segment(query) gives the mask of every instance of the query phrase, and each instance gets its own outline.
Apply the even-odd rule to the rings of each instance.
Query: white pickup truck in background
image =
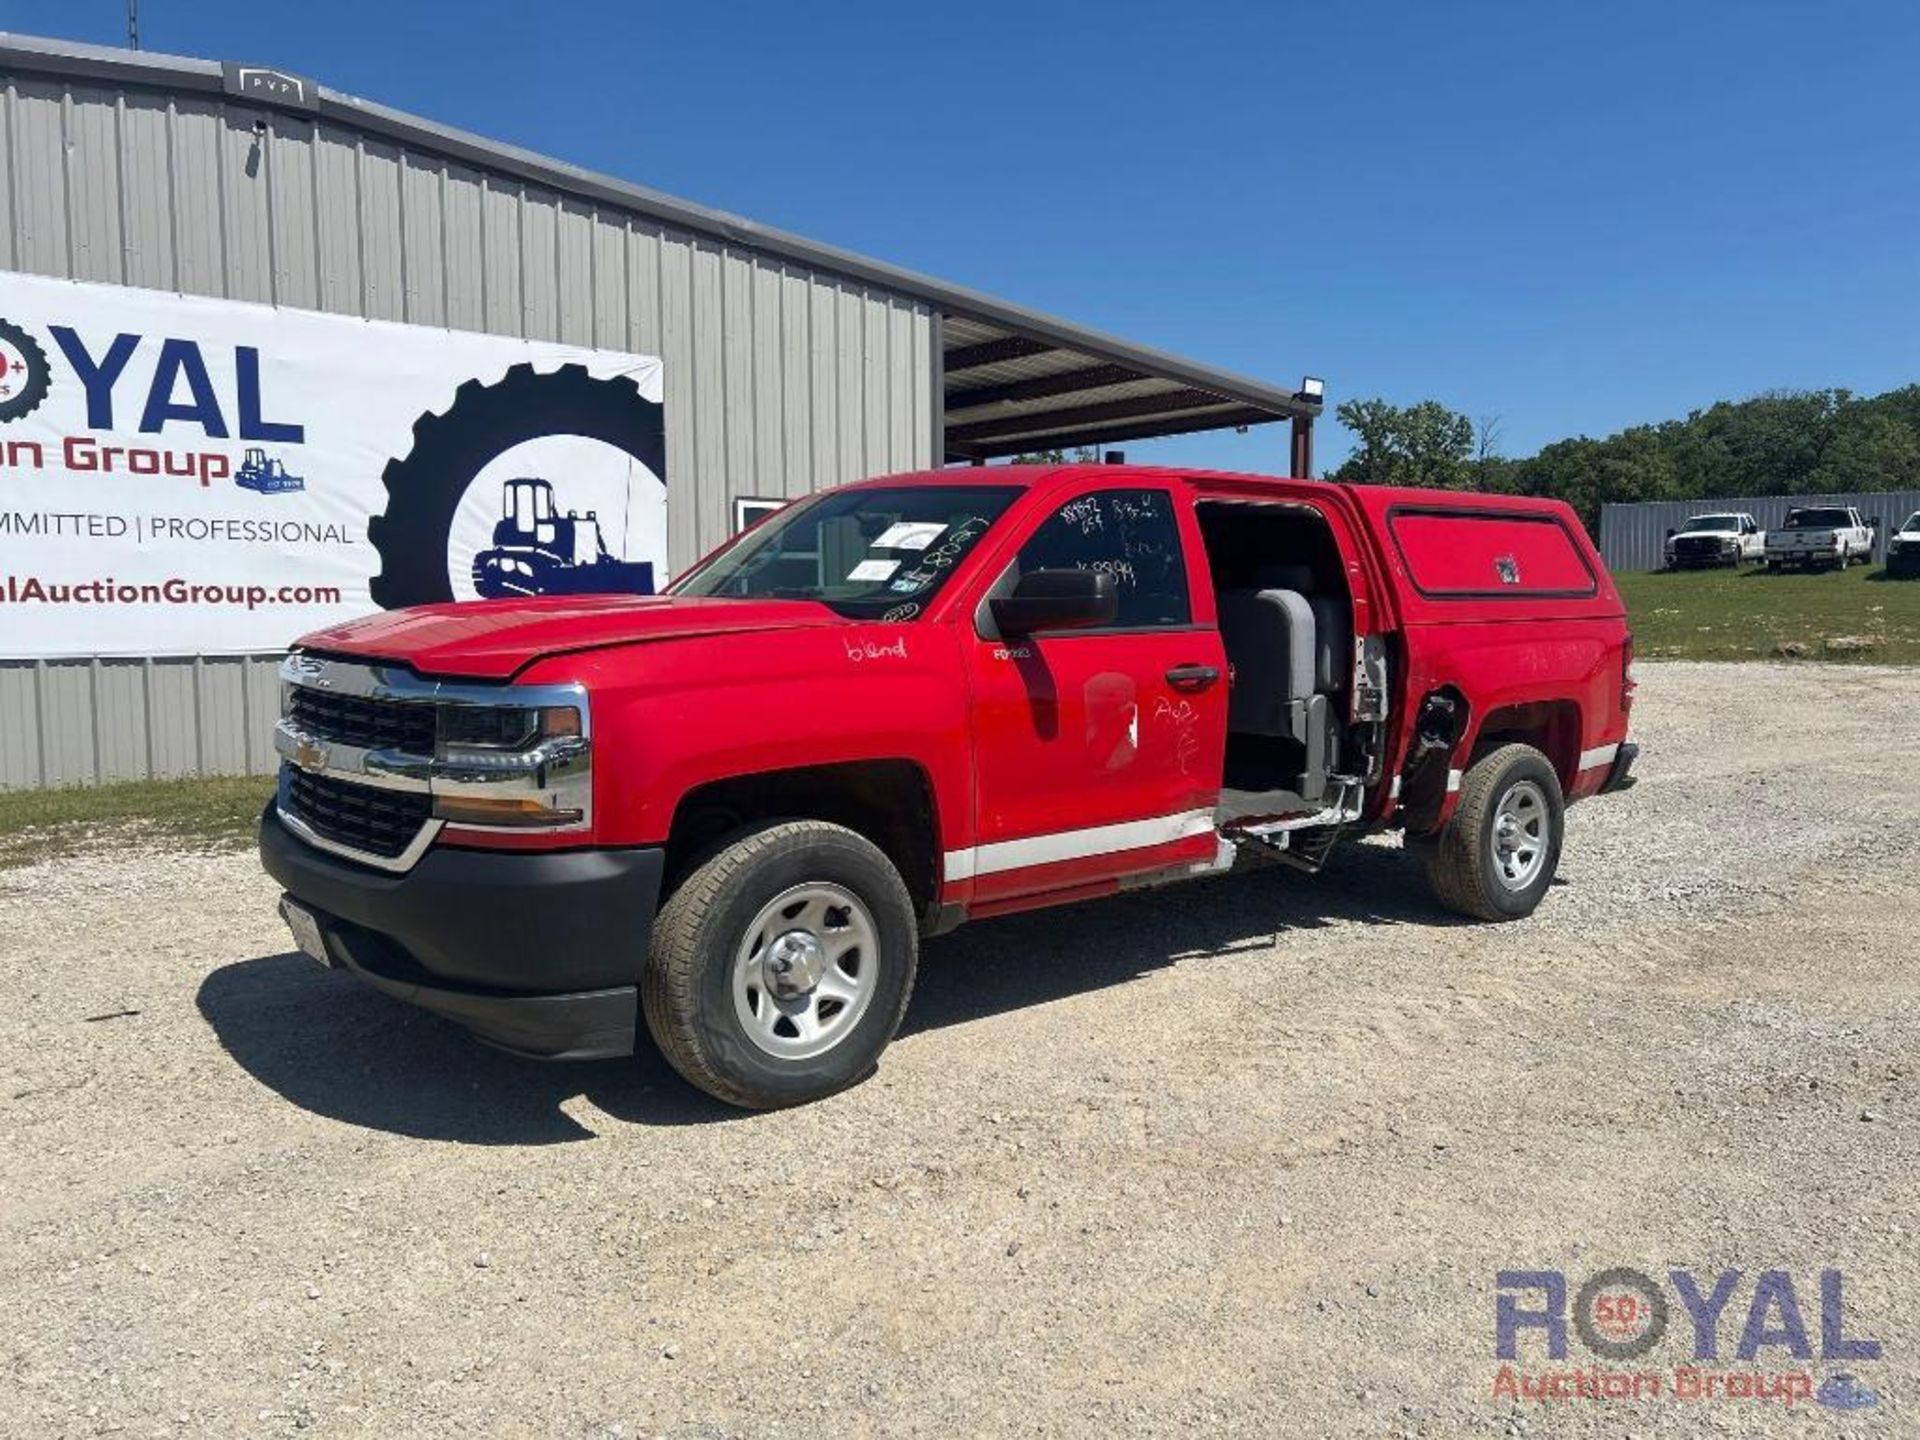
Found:
[[[1765,557],[1768,570],[1819,565],[1843,570],[1852,563],[1871,561],[1876,527],[1863,518],[1856,507],[1816,506],[1791,509],[1783,525],[1767,533],[1765,541]]]
[[[1719,566],[1761,561],[1765,556],[1766,535],[1753,515],[1743,512],[1721,512],[1690,517],[1680,529],[1668,533],[1664,547],[1664,557],[1667,569]]]
[[[1920,578],[1920,511],[1916,511],[1888,541],[1886,566],[1887,576],[1894,578]]]

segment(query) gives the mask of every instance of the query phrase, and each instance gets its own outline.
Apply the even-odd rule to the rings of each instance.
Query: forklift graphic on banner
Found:
[[[616,559],[608,552],[595,511],[558,513],[549,480],[524,476],[508,481],[503,488],[502,517],[494,527],[492,547],[474,555],[472,570],[474,588],[482,598],[493,599],[524,596],[611,593],[652,594],[653,564]]]

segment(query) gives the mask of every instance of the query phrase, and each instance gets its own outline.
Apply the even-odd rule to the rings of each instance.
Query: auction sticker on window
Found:
[[[928,548],[947,528],[945,524],[938,522],[898,522],[888,529],[873,542],[871,548],[922,551]]]
[[[856,564],[848,575],[848,581],[867,581],[876,582],[888,580],[899,568],[901,562],[897,560],[881,559],[867,559]]]

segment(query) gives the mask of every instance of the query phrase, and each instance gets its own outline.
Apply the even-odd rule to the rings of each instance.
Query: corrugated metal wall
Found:
[[[6,76],[0,130],[0,268],[660,355],[664,361],[668,426],[669,563],[678,570],[728,536],[734,496],[793,496],[866,475],[933,464],[935,317],[924,303],[426,153],[347,128],[200,95]],[[258,661],[213,657],[190,661],[0,664],[0,788],[164,774],[231,773],[256,768],[261,709]]]
[[[1663,545],[1668,531],[1679,528],[1692,516],[1724,512],[1750,512],[1764,529],[1780,525],[1791,507],[1812,505],[1853,505],[1865,516],[1883,521],[1874,559],[1884,561],[1886,536],[1920,507],[1920,490],[1832,495],[1747,497],[1689,501],[1602,505],[1599,546],[1605,563],[1611,571],[1656,570],[1664,564]]]
[[[0,661],[0,765],[6,788],[83,784],[114,780],[224,774],[268,774],[276,765],[270,737],[278,706],[277,655],[249,657]]]

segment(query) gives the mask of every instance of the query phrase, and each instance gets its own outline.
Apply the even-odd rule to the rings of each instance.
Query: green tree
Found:
[[[1077,447],[1071,453],[1058,448],[1018,454],[1012,457],[1011,464],[1091,464],[1100,461],[1100,453],[1097,447]]]
[[[1577,436],[1551,443],[1531,456],[1511,460],[1495,454],[1498,420],[1482,420],[1477,434],[1467,419],[1431,401],[1400,408],[1378,399],[1347,402],[1335,414],[1357,436],[1356,450],[1332,478],[1369,483],[1397,483],[1546,496],[1572,503],[1590,529],[1597,529],[1600,507],[1609,503],[1664,499],[1708,501],[1739,496],[1920,488],[1920,384],[1860,398],[1845,389],[1769,392],[1740,401],[1723,401],[1689,413],[1686,418],[1630,427],[1603,438]]]
[[[1404,408],[1376,398],[1344,402],[1335,409],[1338,420],[1355,434],[1358,443],[1347,461],[1335,473],[1334,478],[1356,483],[1389,484],[1459,489],[1471,487],[1475,471],[1469,461],[1475,446],[1474,424],[1468,417],[1429,399]]]
[[[1354,433],[1357,443],[1352,453],[1331,477],[1354,483],[1396,484],[1399,453],[1400,409],[1380,398],[1343,401],[1336,409],[1336,419]]]

